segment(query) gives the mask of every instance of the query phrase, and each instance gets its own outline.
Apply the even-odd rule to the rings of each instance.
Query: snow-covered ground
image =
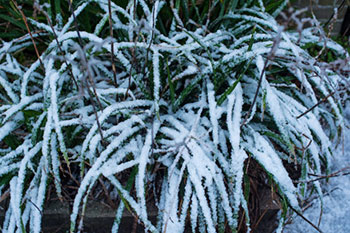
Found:
[[[326,190],[324,198],[324,207],[320,225],[319,228],[323,233],[346,233],[350,232],[350,175],[344,175],[346,176],[335,177],[330,179],[329,185],[327,185]],[[334,172],[346,167],[350,167],[350,129],[346,127],[345,131],[344,154],[342,151],[342,146],[340,146],[333,152],[332,169]],[[314,228],[300,217],[299,216],[295,216],[293,223],[285,227],[284,233],[309,233],[318,232]],[[304,216],[317,226],[320,215],[320,205],[318,199],[313,205],[304,212]],[[349,128],[350,118],[350,106],[349,103],[344,115],[347,120],[346,124]],[[344,172],[350,172],[349,168]]]

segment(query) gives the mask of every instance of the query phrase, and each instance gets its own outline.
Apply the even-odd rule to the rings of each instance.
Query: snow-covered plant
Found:
[[[248,230],[250,225],[249,207],[245,187],[250,186],[246,168],[248,160],[255,160],[264,170],[270,179],[268,185],[278,193],[283,208],[279,227],[281,231],[288,208],[299,211],[299,203],[315,190],[322,196],[320,183],[316,181],[311,187],[301,183],[295,186],[284,164],[291,163],[301,168],[301,180],[308,180],[310,174],[321,174],[327,171],[328,166],[330,139],[343,125],[341,106],[336,97],[348,73],[340,72],[309,54],[305,46],[311,43],[325,48],[347,62],[350,57],[342,47],[325,37],[321,40],[323,31],[317,26],[299,32],[287,31],[275,19],[288,1],[277,4],[272,1],[205,1],[202,6],[195,1],[153,1],[135,0],[117,4],[107,0],[84,0],[70,7],[72,12],[67,19],[57,10],[61,3],[55,6],[56,14],[48,4],[35,3],[36,10],[47,17],[43,19],[26,18],[30,27],[43,32],[27,34],[9,41],[1,41],[0,56],[0,121],[0,195],[10,191],[10,199],[2,229],[3,232],[40,232],[42,215],[47,188],[54,185],[59,199],[63,197],[62,169],[79,165],[80,173],[72,174],[80,183],[72,208],[70,232],[75,232],[83,227],[83,216],[90,192],[101,177],[117,191],[119,200],[112,232],[117,232],[125,208],[133,212],[148,232],[183,232],[187,223],[194,232],[213,232],[236,231],[239,226],[238,220],[243,218]],[[31,46],[33,42],[42,43],[39,58],[27,66],[19,62],[18,53]],[[89,10],[94,12],[94,22],[85,27],[81,16]],[[149,218],[149,199],[158,211],[156,223]],[[321,126],[327,125],[330,130],[325,132]]]

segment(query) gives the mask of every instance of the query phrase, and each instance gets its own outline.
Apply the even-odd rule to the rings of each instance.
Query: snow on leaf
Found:
[[[249,128],[249,130],[252,136],[250,137],[246,137],[245,148],[251,152],[253,157],[263,166],[265,170],[269,172],[274,178],[278,184],[284,194],[287,198],[292,207],[299,210],[299,206],[296,195],[296,189],[293,184],[293,183],[283,165],[281,160],[271,146],[260,134]],[[254,147],[249,146],[254,144]]]
[[[218,124],[216,104],[215,97],[214,87],[212,83],[208,82],[207,86],[208,92],[208,96],[209,110],[211,123],[213,127],[213,140],[215,145],[217,146],[219,142]]]

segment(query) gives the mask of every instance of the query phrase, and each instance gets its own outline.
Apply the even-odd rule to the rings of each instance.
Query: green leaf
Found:
[[[254,25],[253,28],[251,38],[249,42],[248,50],[246,51],[251,51],[252,49],[253,44],[254,42],[254,38],[256,31],[256,25]]]
[[[12,38],[10,39],[14,38],[19,37],[23,35],[24,34],[17,31],[12,31],[10,32],[0,32],[0,38]]]
[[[265,6],[265,11],[268,12],[272,13],[272,11],[273,11],[279,7],[284,1],[285,0],[280,0],[276,1],[271,1],[273,2]]]
[[[244,72],[241,72],[238,78],[233,84],[233,85],[226,89],[226,91],[222,94],[217,102],[218,105],[220,106],[226,99],[228,95],[232,93],[232,92],[236,87],[237,85],[241,80],[248,69],[253,59],[254,58],[251,58],[243,71]]]
[[[186,0],[181,0],[181,10],[183,13],[185,19],[184,22],[185,20],[184,24],[186,25],[189,20],[189,16],[188,5],[188,1]]]
[[[167,71],[167,75],[169,87],[170,91],[171,103],[174,108],[175,98],[175,90],[174,85],[171,79],[170,68],[169,70],[168,62],[168,58],[166,59]]]
[[[15,150],[21,143],[15,135],[11,134],[7,135],[3,140],[3,142],[7,145],[12,149]]]
[[[285,219],[288,211],[288,202],[285,196],[285,194],[284,196],[282,192],[281,194],[282,198],[281,202],[282,206],[282,218]]]
[[[182,30],[188,35],[202,47],[206,52],[210,60],[213,67],[214,67],[214,61],[209,50],[207,46],[201,42],[199,38],[198,38],[193,34],[187,30],[185,29]]]
[[[200,17],[200,13],[199,15],[198,7],[196,5],[196,1],[195,0],[191,0],[192,4],[191,6],[191,10],[192,12],[194,8],[196,15],[199,20]]]
[[[25,31],[27,30],[25,24],[21,21],[23,20],[17,20],[7,15],[1,14],[0,13],[0,18],[11,23],[12,24],[21,28],[25,30]]]
[[[175,102],[174,105],[174,109],[177,110],[178,108],[184,101],[189,99],[189,96],[193,90],[202,79],[204,77],[202,76],[203,75],[199,76],[193,80],[191,82],[181,93],[178,98]]]
[[[250,188],[250,181],[249,177],[245,172],[244,175],[244,195],[245,199],[248,203],[249,200]]]
[[[132,171],[128,178],[127,183],[125,187],[126,190],[130,192],[131,189],[135,180],[138,171],[138,167],[136,166],[134,166]],[[121,200],[129,212],[132,213],[132,210],[128,203],[128,201],[123,197],[122,193],[118,190],[119,198],[120,196]]]
[[[236,10],[238,3],[239,0],[234,0],[232,1],[233,0],[229,1],[229,7],[228,8],[233,12]]]
[[[50,7],[48,7],[47,11],[48,15],[51,19],[55,19],[55,13],[54,8],[55,10],[54,1],[55,0],[49,0]]]
[[[262,122],[264,118],[264,114],[266,109],[266,101],[267,93],[266,89],[263,89],[262,104],[262,109],[261,120]]]
[[[24,115],[24,116],[28,118],[35,117],[41,114],[39,111],[31,110],[24,110],[22,111]]]
[[[61,14],[61,11],[60,0],[55,0],[55,5],[54,3],[56,15],[57,18],[57,15]]]
[[[9,173],[8,173],[0,177],[0,186],[7,184],[8,184],[13,177],[15,175],[11,172]]]

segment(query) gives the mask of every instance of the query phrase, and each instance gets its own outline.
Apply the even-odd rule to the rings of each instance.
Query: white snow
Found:
[[[13,91],[12,89],[12,85],[4,78],[0,75],[0,82],[1,86],[5,89],[7,94],[11,99],[14,103],[18,103],[19,102],[18,97]]]
[[[14,122],[8,122],[4,124],[0,129],[0,141],[4,140],[2,139],[4,138],[11,133],[14,128],[16,127],[16,123]]]
[[[210,82],[209,81],[207,85],[208,91],[208,96],[209,110],[210,118],[213,129],[213,140],[216,147],[219,141],[218,125],[219,125],[217,117],[217,104],[215,100],[215,98],[214,85]]]
[[[154,50],[153,51],[153,63],[154,81],[154,91],[155,109],[158,114],[159,108],[159,101],[160,83],[160,79],[159,62],[159,53],[157,49],[156,49]]]
[[[350,206],[350,179],[349,175],[345,175],[331,178],[325,189],[323,197],[323,211],[319,228],[323,232],[334,232],[341,233],[350,232],[350,223],[349,225],[350,214],[349,210]],[[350,171],[350,129],[345,127],[344,148],[344,154],[342,150],[342,144],[333,150],[333,156],[331,170],[330,174],[344,168],[348,168],[343,172],[345,173]],[[310,232],[309,233],[317,232],[314,228],[300,217],[295,214],[292,224],[286,226],[284,232],[288,233]],[[321,210],[320,199],[315,199],[310,207],[306,209],[303,215],[315,225],[317,226],[319,221]],[[350,107],[349,105],[345,111],[345,116],[349,123],[350,117]]]

